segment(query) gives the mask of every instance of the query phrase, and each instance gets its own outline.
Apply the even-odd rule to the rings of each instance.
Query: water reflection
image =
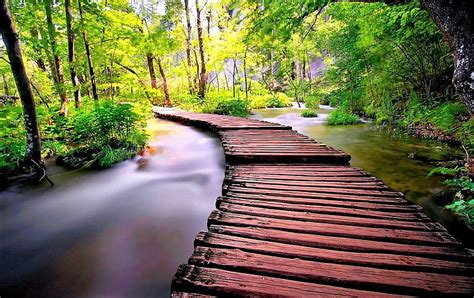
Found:
[[[117,165],[107,170],[97,171],[88,170],[68,171],[53,165],[49,167],[49,174],[56,184],[53,188],[43,185],[27,189],[19,187],[13,187],[0,193],[0,286],[0,297],[59,297],[119,296],[123,297],[168,296],[171,279],[178,265],[185,262],[191,253],[193,240],[198,231],[205,229],[207,216],[214,207],[215,198],[220,195],[223,176],[223,153],[219,143],[214,137],[190,128],[159,120],[150,120],[149,127],[151,135],[151,153]]]

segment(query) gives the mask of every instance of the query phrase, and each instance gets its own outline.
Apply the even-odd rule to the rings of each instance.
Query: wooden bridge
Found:
[[[208,230],[196,235],[194,252],[187,263],[179,267],[172,283],[172,296],[264,295],[293,296],[374,296],[378,297],[404,295],[429,296],[451,295],[472,297],[474,293],[474,272],[473,253],[461,245],[438,223],[432,221],[423,213],[422,208],[406,201],[402,193],[392,191],[380,181],[359,169],[349,166],[350,156],[295,132],[286,126],[242,118],[181,112],[156,112],[157,117],[217,132],[223,144],[227,165],[222,197],[217,198],[215,210],[209,215]]]

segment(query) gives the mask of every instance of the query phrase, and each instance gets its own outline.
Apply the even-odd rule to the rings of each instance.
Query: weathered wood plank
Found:
[[[341,208],[345,208],[383,211],[390,212],[392,211],[397,212],[414,212],[423,210],[420,206],[409,204],[392,204],[389,202],[380,203],[351,201],[344,200],[330,199],[306,198],[278,196],[259,194],[236,193],[228,191],[225,196],[240,199],[258,200],[265,201],[304,205],[327,206],[332,206]]]
[[[413,221],[429,221],[429,218],[424,213],[414,210],[411,212],[399,212],[393,211],[389,212],[385,211],[367,210],[346,208],[327,206],[320,206],[292,203],[290,204],[286,203],[247,199],[241,199],[229,197],[219,197],[216,203],[218,209],[221,203],[237,204],[239,205],[281,210],[288,211],[297,211],[318,214],[328,214],[346,216],[352,216],[358,218],[362,217],[367,218],[372,218],[390,220]]]
[[[288,219],[312,222],[331,223],[343,225],[366,227],[376,227],[400,229],[410,230],[431,231],[441,231],[446,230],[441,226],[426,220],[412,221],[387,219],[350,216],[315,213],[295,211],[264,208],[251,206],[245,206],[237,204],[233,204],[225,202],[221,202],[219,205],[219,210],[223,211],[250,215],[270,217],[273,218]]]
[[[472,260],[472,256],[462,249],[456,249],[447,247],[443,247],[419,245],[412,245],[397,243],[392,243],[377,241],[332,236],[298,233],[268,228],[250,227],[245,227],[214,225],[209,225],[209,232],[257,239],[276,242],[328,249],[345,251],[373,253],[387,253],[401,255],[427,257],[449,260],[465,261]]]
[[[410,295],[431,295],[435,294],[464,295],[470,294],[474,289],[474,280],[464,276],[456,276],[434,273],[393,270],[350,265],[346,265],[279,257],[247,252],[236,249],[228,249],[201,247],[197,247],[189,261],[192,265],[221,268],[234,271],[282,277],[316,283],[326,283],[339,286],[360,289],[371,289],[376,291]]]
[[[253,216],[217,211],[213,211],[208,219],[208,225],[231,225],[247,227],[256,227],[278,229],[287,231],[314,234],[361,239],[366,239],[387,242],[414,244],[454,247],[460,247],[460,244],[445,231],[434,232],[402,230],[398,229],[387,229],[376,227],[357,227],[326,223],[320,223],[290,220],[270,218],[261,216]]]
[[[332,296],[355,297],[389,297],[394,295],[382,293],[318,284],[265,276],[230,271],[220,269],[201,267],[190,265],[181,265],[178,270],[173,280],[172,288],[177,290],[186,291],[194,291],[214,295],[252,296],[257,297],[263,296],[267,297],[271,296],[280,297],[327,297]]]
[[[401,197],[395,197],[389,196],[385,197],[379,196],[372,196],[352,194],[327,193],[319,192],[307,192],[296,190],[277,190],[261,188],[253,188],[230,185],[223,185],[223,193],[232,192],[238,193],[255,194],[269,195],[289,197],[317,198],[328,199],[344,200],[351,201],[368,202],[383,203],[402,204],[406,204],[406,200]]]
[[[208,232],[200,232],[196,237],[195,242],[195,246],[203,246],[229,248],[236,248],[246,251],[255,252],[268,255],[273,255],[286,257],[337,263],[374,267],[378,268],[406,270],[428,272],[436,272],[446,274],[451,274],[471,276],[474,272],[474,265],[471,263],[466,263],[415,256],[369,252],[371,253],[335,250],[324,248],[312,247],[257,239],[216,233]]]

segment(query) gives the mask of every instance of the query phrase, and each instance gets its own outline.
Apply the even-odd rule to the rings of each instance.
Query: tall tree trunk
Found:
[[[91,84],[93,98],[96,102],[99,99],[97,89],[95,75],[92,60],[90,48],[90,46],[87,39],[87,34],[85,29],[85,25],[83,15],[83,11],[82,7],[81,0],[78,0],[78,5],[81,23],[83,40],[86,52],[87,59]]]
[[[474,2],[469,0],[422,0],[421,4],[427,11],[442,32],[449,45],[454,52],[455,60],[453,79],[453,83],[457,91],[470,111],[472,116],[474,113],[474,35]]]
[[[147,63],[149,71],[150,76],[151,86],[154,89],[158,89],[157,82],[156,74],[154,66],[153,57],[151,53],[148,53],[147,56]]]
[[[211,9],[208,9],[206,16],[207,26],[207,35],[210,36],[211,22]]]
[[[52,60],[54,67],[54,72],[53,76],[55,76],[56,86],[57,91],[60,97],[61,106],[60,111],[60,115],[67,115],[67,97],[66,92],[64,86],[64,77],[61,64],[61,60],[59,56],[56,41],[56,33],[52,17],[52,4],[51,0],[43,0],[46,16],[48,32],[49,41],[52,54]]]
[[[247,101],[248,99],[248,89],[247,72],[246,64],[247,58],[247,49],[246,47],[244,54],[243,65],[244,77],[245,93],[245,97]]]
[[[26,131],[26,145],[25,164],[33,166],[34,162],[39,165],[42,164],[41,157],[41,142],[35,107],[34,96],[31,88],[29,79],[26,72],[19,43],[18,35],[13,24],[12,19],[5,0],[0,0],[0,30],[6,49],[9,59],[12,72],[15,80],[22,104],[24,120]]]
[[[234,55],[233,62],[232,79],[233,95],[234,99],[236,95],[235,80],[235,75],[237,71],[236,62],[236,55]]]
[[[168,89],[168,85],[166,76],[162,65],[162,61],[160,57],[157,57],[158,66],[160,74],[162,78],[162,85],[163,91],[165,98],[165,106],[167,107],[171,107],[171,103]]]
[[[68,48],[68,59],[72,84],[74,89],[74,93],[75,107],[78,108],[81,106],[81,97],[79,85],[79,81],[77,75],[75,61],[75,33],[73,32],[72,23],[73,16],[72,15],[71,0],[65,0],[66,25],[67,30]]]
[[[205,55],[204,51],[202,26],[201,19],[201,10],[199,6],[199,0],[195,0],[196,6],[196,18],[198,38],[199,50],[201,66],[200,69],[199,84],[198,93],[199,97],[203,99],[205,96],[206,85],[207,81],[206,66]]]
[[[189,4],[189,0],[184,0],[184,5],[186,20],[186,50],[187,68],[188,66],[187,75],[189,87],[189,92],[190,94],[194,94],[195,90],[194,85],[191,74],[192,72],[191,48],[191,36],[192,30],[190,18]]]

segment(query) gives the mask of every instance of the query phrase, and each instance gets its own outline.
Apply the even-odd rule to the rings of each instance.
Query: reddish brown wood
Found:
[[[217,211],[213,211],[208,219],[208,225],[231,225],[247,227],[252,227],[271,228],[295,232],[343,237],[359,239],[365,239],[399,243],[432,245],[453,247],[460,246],[447,232],[443,231],[436,232],[414,231],[395,229],[387,229],[376,227],[355,227],[328,223],[320,223],[271,218],[260,216],[253,216]]]
[[[182,112],[158,113],[159,117],[216,132],[221,139],[227,163],[223,188],[224,197],[219,198],[216,203],[217,208],[208,219],[208,232],[202,232],[196,236],[194,253],[188,264],[180,266],[173,281],[172,296],[185,297],[208,295],[287,296],[382,296],[390,294],[433,296],[442,295],[469,295],[474,292],[472,275],[474,270],[472,253],[451,237],[441,225],[432,221],[422,212],[422,208],[407,202],[402,193],[391,191],[379,180],[360,169],[348,166],[349,156],[345,153],[313,140],[282,125],[243,118]]]
[[[356,202],[332,199],[321,199],[307,198],[289,197],[265,195],[253,194],[244,194],[231,192],[227,192],[226,197],[241,199],[248,199],[252,200],[255,199],[263,201],[277,202],[306,205],[327,206],[333,206],[341,208],[351,208],[392,212],[392,211],[399,212],[408,212],[421,211],[422,209],[420,206],[407,204],[389,204],[360,202]]]
[[[268,228],[250,227],[225,226],[212,225],[208,227],[210,232],[264,240],[297,245],[330,249],[335,250],[358,252],[388,253],[400,255],[428,257],[449,260],[468,260],[473,257],[461,249],[458,250],[453,248],[422,245],[413,245],[397,243],[391,243],[361,239],[354,239],[343,237],[329,236],[286,231]]]
[[[327,193],[317,192],[319,193],[311,192],[305,192],[297,190],[277,190],[253,188],[229,185],[224,185],[224,193],[230,192],[250,194],[273,195],[278,196],[289,197],[312,198],[317,198],[341,200],[351,201],[370,202],[392,204],[406,204],[406,202],[403,198],[391,197],[381,197],[351,194]]]
[[[346,265],[322,262],[285,258],[247,252],[235,249],[197,247],[189,261],[193,265],[209,267],[217,267],[228,270],[272,276],[284,277],[292,279],[317,283],[324,283],[352,288],[365,289],[409,295],[431,295],[436,294],[465,295],[470,293],[474,288],[474,281],[470,277],[456,276],[434,273],[393,270],[350,265]]]
[[[464,275],[468,276],[474,274],[474,265],[471,263],[466,263],[413,256],[393,254],[356,252],[328,249],[297,245],[237,236],[207,232],[200,232],[196,237],[195,242],[195,246],[200,246],[230,248],[234,248],[268,255],[272,255],[311,260],[316,260],[334,263],[349,264],[388,269],[397,269],[428,272],[437,272],[447,274]]]
[[[271,297],[315,297],[328,296],[365,297],[390,297],[395,295],[360,290],[299,281],[251,274],[211,268],[201,267],[190,265],[181,265],[178,270],[173,280],[172,288],[181,291],[189,291],[202,292],[206,294],[223,296],[228,295],[258,297],[264,296]]]

